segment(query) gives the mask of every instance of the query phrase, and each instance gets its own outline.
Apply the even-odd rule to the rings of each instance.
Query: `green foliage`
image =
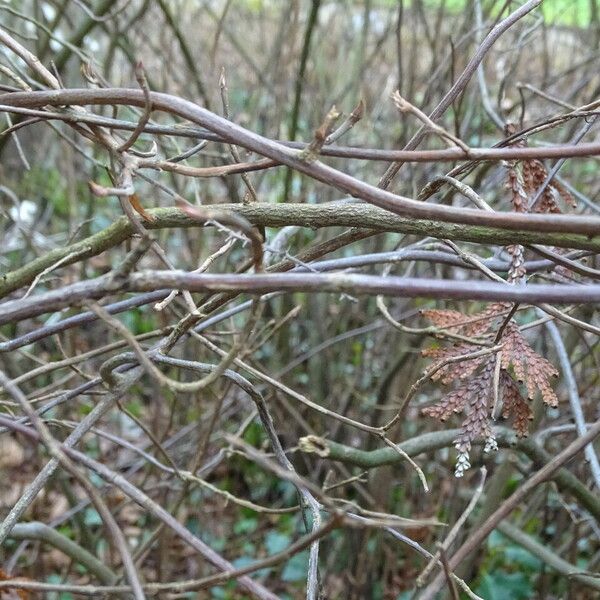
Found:
[[[509,573],[499,570],[492,573],[487,573],[483,575],[481,583],[476,590],[476,593],[487,600],[525,600],[533,597],[533,591],[531,583],[531,578],[522,573]]]
[[[133,398],[125,404],[126,409],[134,416],[138,418],[142,417],[144,412],[143,405],[138,398]]]
[[[89,507],[85,509],[84,516],[84,522],[87,527],[97,527],[102,526],[102,519],[99,514],[95,509]]]
[[[479,585],[474,591],[487,600],[524,600],[535,596],[535,590],[534,586],[542,565],[541,561],[526,550],[514,543],[495,530],[490,536],[488,542],[488,554],[482,566]]]
[[[304,551],[293,556],[286,564],[281,575],[282,581],[291,582],[305,581],[309,557],[309,551]]]
[[[256,518],[243,518],[236,521],[233,528],[233,532],[238,535],[243,534],[247,534],[255,532],[257,530],[259,523]]]
[[[247,428],[244,434],[244,441],[251,445],[259,448],[266,439],[266,436],[264,431],[258,422],[254,420]]]
[[[74,600],[74,596],[70,593],[66,592],[49,592],[44,596],[49,600]],[[63,583],[63,579],[61,575],[57,573],[58,574],[52,574],[47,577],[46,582],[52,584],[59,584]]]
[[[544,20],[548,24],[556,24],[580,27],[587,27],[591,21],[590,3],[586,0],[544,0],[541,6],[541,10]],[[444,6],[447,11],[452,14],[460,13],[468,9],[468,0],[445,0]],[[431,10],[439,9],[441,4],[441,0],[425,0],[424,4]],[[384,5],[396,4],[396,0],[380,0],[379,4]],[[411,2],[405,3],[409,7]]]
[[[34,165],[31,169],[25,172],[19,183],[18,189],[20,194],[25,198],[29,198],[37,200],[41,191],[46,199],[52,204],[55,215],[63,218],[68,215],[68,203],[66,195],[66,190],[65,181],[59,170],[54,168],[46,168]]]
[[[268,554],[274,554],[283,550],[290,544],[290,536],[279,532],[280,531],[270,531],[266,534],[264,543],[267,550]]]

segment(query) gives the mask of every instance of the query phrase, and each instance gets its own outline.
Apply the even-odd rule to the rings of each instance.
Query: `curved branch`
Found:
[[[81,564],[89,571],[98,577],[101,582],[109,585],[114,584],[117,580],[117,576],[101,561],[85,549],[46,524],[41,522],[17,523],[12,529],[8,537],[17,540],[36,540],[44,542],[56,548],[75,561]]]
[[[503,139],[492,147],[469,147],[468,153],[459,148],[430,149],[422,150],[403,150],[335,145],[323,145],[319,155],[359,160],[426,163],[431,162],[454,162],[469,158],[473,161],[488,161],[586,157],[600,155],[600,143],[594,142],[577,145],[569,144],[556,144],[549,146],[530,146],[522,147],[508,144],[548,128],[576,118],[587,118],[600,114],[598,110],[587,110],[579,109],[573,112],[545,120],[541,124],[518,132],[508,138]],[[0,111],[36,117],[30,121],[19,123],[3,131],[3,136],[28,125],[42,121],[58,120],[68,123],[84,123],[119,130],[134,131],[137,124],[130,121],[105,117],[89,113],[80,114],[55,112],[12,106],[0,103]],[[162,135],[225,143],[222,137],[204,128],[180,125],[147,124],[143,131],[149,134]],[[244,163],[211,167],[212,171],[200,170],[198,175],[191,175],[197,172],[192,168],[188,171],[182,168],[175,171],[194,176],[211,176],[264,169],[279,165],[277,161],[264,159],[251,163]],[[175,170],[172,163],[165,161],[142,160],[139,165],[145,168]],[[277,143],[292,149],[305,150],[310,144],[303,142],[277,139]]]
[[[410,218],[431,219],[451,223],[489,227],[513,231],[518,230],[535,231],[549,233],[576,233],[594,236],[600,235],[600,218],[549,214],[485,213],[479,210],[422,203],[373,186],[317,161],[310,162],[303,159],[302,154],[229,121],[187,100],[164,93],[150,92],[150,98],[154,109],[164,111],[187,119],[221,135],[229,143],[236,144],[286,165],[354,197],[360,198],[393,213]],[[146,103],[142,90],[120,88],[102,89],[72,89],[0,94],[0,103],[13,106],[34,108],[49,105],[126,105],[143,107]],[[463,153],[464,160],[474,158],[468,153]]]

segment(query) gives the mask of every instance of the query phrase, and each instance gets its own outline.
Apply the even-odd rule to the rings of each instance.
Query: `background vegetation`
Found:
[[[598,433],[600,188],[596,118],[599,89],[600,21],[598,0],[531,0],[526,4],[493,0],[334,1],[318,0],[15,0],[0,2],[0,274],[0,597],[312,598],[388,599],[429,598],[596,598],[600,592],[600,467],[592,441]],[[175,108],[173,97],[185,99],[211,111],[198,116]],[[119,100],[114,88],[133,88],[137,96]],[[324,168],[323,163],[352,177],[360,188]],[[386,188],[395,195],[385,207],[376,192]],[[170,94],[161,110],[149,91]],[[84,87],[95,100],[65,95]],[[256,135],[228,129],[224,117]],[[484,161],[470,149],[490,150]]]

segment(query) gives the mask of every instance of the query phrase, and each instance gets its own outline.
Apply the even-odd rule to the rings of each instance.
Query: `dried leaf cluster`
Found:
[[[423,409],[423,414],[444,421],[454,413],[465,413],[462,430],[455,443],[458,454],[455,473],[460,478],[470,466],[469,454],[473,442],[478,439],[485,439],[485,452],[497,448],[490,422],[501,411],[503,418],[510,418],[518,437],[528,435],[529,421],[534,417],[529,402],[539,394],[546,406],[557,407],[558,400],[550,381],[559,374],[555,366],[531,347],[512,318],[510,304],[495,302],[476,314],[469,316],[455,310],[425,310],[420,313],[438,327],[466,339],[447,347],[428,348],[422,354],[434,360],[431,379],[446,385],[456,381],[462,384],[447,394],[435,405]],[[512,206],[516,212],[528,212],[532,208],[536,212],[560,213],[558,198],[573,206],[573,198],[560,183],[553,181],[542,192],[538,203],[533,208],[531,202],[548,177],[548,172],[539,160],[526,160],[521,163],[514,161],[507,163],[507,186],[510,191]],[[507,281],[513,285],[523,284],[526,275],[523,245],[512,245],[506,248],[510,258]],[[480,341],[488,341],[494,337],[502,347],[497,353],[468,358],[481,348]],[[456,361],[462,355],[465,359]]]
[[[471,354],[482,348],[477,343],[461,342],[451,346],[424,350],[423,354],[434,359],[432,379],[445,384],[460,382],[459,387],[448,393],[436,404],[423,410],[424,414],[444,421],[454,413],[466,412],[466,417],[462,424],[462,432],[454,442],[458,452],[456,476],[461,477],[470,466],[469,455],[473,441],[482,438],[486,440],[486,450],[495,449],[496,445],[491,425],[493,405],[496,398],[502,405],[502,416],[511,419],[517,435],[522,437],[527,435],[532,413],[529,403],[539,392],[545,404],[553,407],[557,406],[558,400],[550,382],[558,373],[552,363],[534,351],[525,338],[515,322],[511,321],[505,326],[501,339],[502,349],[496,353],[449,363],[448,359]],[[468,317],[457,311],[445,310],[430,310],[422,311],[423,316],[439,327],[453,333],[474,338],[493,335],[496,329],[501,326],[510,304],[492,304],[473,317]]]

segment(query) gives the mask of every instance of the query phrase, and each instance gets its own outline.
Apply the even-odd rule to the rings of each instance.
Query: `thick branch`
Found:
[[[16,540],[36,540],[44,542],[52,546],[82,565],[89,571],[98,577],[101,582],[107,584],[112,584],[116,582],[117,577],[105,564],[84,548],[63,535],[56,530],[42,522],[17,523],[10,532],[9,537]]]
[[[248,220],[252,225],[266,227],[282,227],[293,225],[315,228],[339,226],[348,227],[361,227],[382,231],[386,231],[495,245],[544,243],[551,246],[587,250],[600,252],[600,238],[591,238],[585,235],[565,233],[546,233],[522,230],[504,231],[490,227],[454,224],[399,216],[370,205],[333,203],[321,205],[254,203],[250,205],[231,204],[219,205],[219,212],[232,211]],[[134,234],[132,225],[126,217],[121,217],[110,226],[96,234],[73,244],[60,247],[43,255],[24,266],[0,277],[0,298],[34,280],[35,276],[60,261],[63,267],[97,255],[123,242]],[[162,208],[147,211],[153,219],[145,224],[150,229],[199,227],[198,222],[186,215],[179,208]],[[73,257],[62,262],[69,254]]]
[[[300,450],[307,453],[316,453],[321,457],[366,469],[402,463],[403,459],[393,448],[384,448],[368,451],[348,446],[316,436],[308,436],[300,440]],[[424,453],[452,447],[461,430],[453,429],[426,433],[400,443],[399,447],[412,457]],[[560,468],[552,477],[562,490],[569,492],[596,518],[600,520],[600,499],[566,469]],[[518,439],[513,431],[503,428],[493,428],[499,446],[514,449],[524,453],[533,461],[537,468],[551,461],[552,456],[532,439]]]
[[[199,274],[180,271],[142,271],[123,278],[114,278],[108,275],[92,280],[80,282],[39,295],[0,304],[0,325],[22,320],[75,305],[85,300],[102,298],[118,292],[143,292],[166,288],[186,290],[193,292],[231,292],[258,295],[276,291],[287,292],[324,292],[347,293],[359,295],[381,295],[408,298],[426,298],[464,300],[505,301],[534,304],[545,303],[600,303],[600,284],[578,285],[569,286],[538,284],[520,286],[484,281],[461,281],[438,279],[422,279],[337,273],[331,274],[282,273],[264,274]]]
[[[440,149],[406,150],[336,145],[324,145],[320,152],[321,156],[335,157],[359,160],[411,163],[454,162],[467,158],[473,161],[489,161],[588,157],[600,155],[600,143],[596,142],[580,144],[555,144],[548,146],[530,146],[522,147],[508,144],[544,128],[577,118],[588,118],[599,113],[595,110],[580,110],[545,120],[539,125],[528,128],[500,141],[492,147],[469,147],[468,153],[458,147]],[[46,121],[57,120],[69,123],[84,123],[102,126],[117,130],[134,131],[137,125],[135,122],[101,116],[90,113],[64,113],[10,106],[0,103],[0,111],[35,117]],[[200,127],[176,125],[148,124],[143,129],[144,133],[226,143],[226,140],[219,135]],[[214,167],[214,176],[220,175],[218,169],[222,169],[226,173],[233,173],[270,168],[281,164],[276,161],[266,159],[252,163]],[[277,143],[292,149],[305,150],[309,143],[277,139]],[[141,160],[140,165],[151,168],[159,168],[173,163]],[[22,123],[14,126],[13,131],[27,124]],[[180,166],[185,175],[184,165]]]
[[[600,218],[592,217],[537,214],[502,213],[485,213],[479,210],[422,203],[373,186],[317,161],[310,162],[302,159],[302,154],[229,121],[187,100],[169,94],[150,92],[150,98],[154,109],[183,117],[220,135],[230,143],[236,144],[279,162],[343,192],[362,199],[396,214],[413,218],[438,220],[450,223],[467,224],[511,230],[522,230],[552,233],[576,233],[594,236],[600,235]],[[11,106],[36,108],[48,105],[116,105],[145,106],[146,100],[141,90],[121,88],[102,89],[66,89],[47,91],[0,94],[0,103]],[[470,153],[465,153],[464,159],[471,159]]]

